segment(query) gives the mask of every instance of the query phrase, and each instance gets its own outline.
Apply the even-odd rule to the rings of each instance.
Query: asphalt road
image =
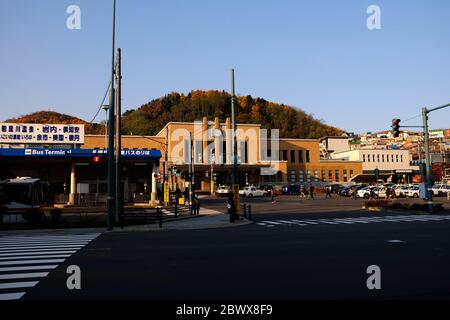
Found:
[[[25,295],[23,299],[165,299],[189,300],[198,299],[429,299],[448,299],[450,295],[450,219],[414,220],[403,215],[394,220],[392,213],[370,213],[361,210],[361,204],[351,199],[304,201],[303,205],[291,197],[273,205],[265,200],[252,199],[255,224],[223,229],[121,233],[103,233],[67,260]],[[68,290],[66,286],[67,277],[66,270],[68,265],[78,265],[81,269],[82,290]],[[369,265],[378,265],[381,270],[381,290],[369,290],[365,284],[369,276],[366,272]],[[220,207],[224,200],[212,200],[204,206]],[[367,220],[354,221],[357,216]]]

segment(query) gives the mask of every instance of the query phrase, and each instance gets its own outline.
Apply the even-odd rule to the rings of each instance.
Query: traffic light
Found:
[[[399,119],[393,119],[392,122],[392,136],[396,138],[400,136],[400,124],[401,120]]]
[[[92,160],[93,163],[95,164],[99,164],[101,160],[101,157],[97,155],[98,156],[94,156]]]

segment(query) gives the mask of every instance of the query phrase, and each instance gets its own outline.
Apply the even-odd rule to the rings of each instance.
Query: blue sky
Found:
[[[422,106],[436,106],[450,102],[450,0],[341,1],[189,0],[118,0],[117,43],[123,49],[123,109],[130,109],[173,91],[186,92],[195,89],[210,89],[229,90],[229,69],[236,68],[237,92],[299,107],[332,125],[354,132],[388,130],[392,117],[407,119],[419,114]],[[0,0],[0,121],[39,110],[52,110],[77,116],[89,121],[97,111],[109,80],[111,40],[110,30],[111,0]],[[367,7],[373,3],[381,7],[383,29],[372,31],[366,29]],[[81,30],[67,30],[66,25],[66,8],[73,3],[81,7]],[[450,108],[430,115],[431,127],[450,127]],[[420,124],[420,118],[404,123],[408,125]]]

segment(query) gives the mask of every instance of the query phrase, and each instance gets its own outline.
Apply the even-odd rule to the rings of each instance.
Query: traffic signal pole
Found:
[[[431,169],[430,147],[429,140],[428,118],[428,114],[434,111],[436,111],[450,106],[450,103],[445,105],[441,106],[431,109],[423,108],[422,111],[422,115],[424,134],[425,161],[426,165],[425,176],[425,186],[428,203],[428,210],[430,214],[433,213],[433,199]]]

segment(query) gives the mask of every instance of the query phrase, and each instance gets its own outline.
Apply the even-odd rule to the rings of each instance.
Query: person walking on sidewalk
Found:
[[[308,199],[310,199],[314,200],[314,186],[311,184],[309,187]]]
[[[300,187],[300,198],[304,198],[306,197],[305,192],[305,188],[302,184]]]
[[[330,200],[332,198],[331,193],[331,186],[326,186],[325,189],[325,198],[326,200],[329,196]]]

